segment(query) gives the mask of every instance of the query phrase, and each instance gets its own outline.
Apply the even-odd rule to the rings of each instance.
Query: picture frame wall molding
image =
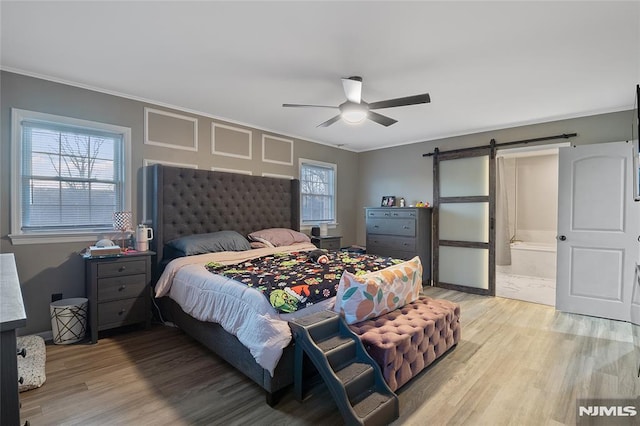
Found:
[[[212,122],[211,127],[211,154],[250,160],[252,159],[252,138],[253,132],[243,128]],[[237,151],[238,146],[243,140],[246,141],[246,146],[244,155],[241,151]],[[223,141],[221,137],[223,132],[227,132],[227,140]],[[225,148],[232,148],[236,151],[225,150]],[[235,136],[231,136],[232,132],[237,134]],[[217,136],[218,131],[219,129],[221,134]],[[229,145],[224,147],[225,142]]]
[[[267,177],[278,178],[287,179],[291,180],[294,179],[294,176],[281,174],[277,174],[273,173],[263,172],[261,176],[263,177]]]
[[[270,135],[262,134],[262,161],[264,162],[284,165],[293,166],[293,148],[294,142],[293,140]],[[287,144],[289,145],[288,153],[283,153],[282,147]],[[269,150],[269,143],[273,152],[272,152],[270,157]]]
[[[197,152],[198,150],[198,119],[194,117],[179,114],[149,107],[144,107],[144,144],[166,148]],[[177,139],[182,139],[190,142],[190,145],[171,142]],[[165,140],[160,140],[167,135],[169,137]],[[167,123],[162,123],[163,117]],[[177,134],[182,131],[186,134]]]
[[[253,172],[249,170],[237,169],[227,168],[215,167],[211,167],[211,170],[214,171],[224,172],[240,174],[247,175],[253,175]]]

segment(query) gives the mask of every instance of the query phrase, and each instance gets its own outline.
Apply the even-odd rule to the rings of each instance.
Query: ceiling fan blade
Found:
[[[317,127],[327,127],[340,120],[341,116],[340,114],[318,125]]]
[[[368,114],[368,118],[373,121],[387,127],[397,122],[397,120],[391,118],[374,112],[369,110]]]
[[[282,104],[283,107],[294,107],[311,108],[315,107],[316,108],[327,108],[338,109],[338,107],[337,106],[319,105],[296,104]]]
[[[430,97],[428,93],[423,94],[405,97],[387,100],[375,102],[369,104],[369,109],[379,109],[395,107],[402,106],[412,105],[430,102]]]
[[[352,102],[358,104],[361,102],[362,86],[362,77],[355,77],[343,78],[342,80],[344,91],[347,99]]]

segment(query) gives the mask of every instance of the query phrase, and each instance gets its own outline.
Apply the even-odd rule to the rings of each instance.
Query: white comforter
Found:
[[[233,264],[274,253],[312,250],[317,247],[307,242],[294,245],[274,248],[255,249],[241,252],[223,252],[177,258],[169,263],[156,285],[156,297],[168,296],[178,303],[184,311],[198,320],[218,323],[228,332],[238,337],[239,341],[248,348],[258,363],[272,375],[284,349],[292,339],[291,332],[286,320],[322,310],[332,308],[334,300],[330,299],[290,314],[278,314],[263,294],[252,288],[226,277],[210,273],[204,266],[207,262],[217,262],[225,264]]]

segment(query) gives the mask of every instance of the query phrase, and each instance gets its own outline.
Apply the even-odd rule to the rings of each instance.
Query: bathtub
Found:
[[[511,258],[511,273],[517,275],[529,276],[552,279],[556,278],[556,243],[532,242],[523,242],[517,241],[510,244]]]

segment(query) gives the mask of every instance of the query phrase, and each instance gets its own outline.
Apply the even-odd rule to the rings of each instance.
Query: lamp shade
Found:
[[[133,226],[132,217],[132,211],[119,211],[113,213],[113,228],[117,230],[123,231],[132,230]]]

